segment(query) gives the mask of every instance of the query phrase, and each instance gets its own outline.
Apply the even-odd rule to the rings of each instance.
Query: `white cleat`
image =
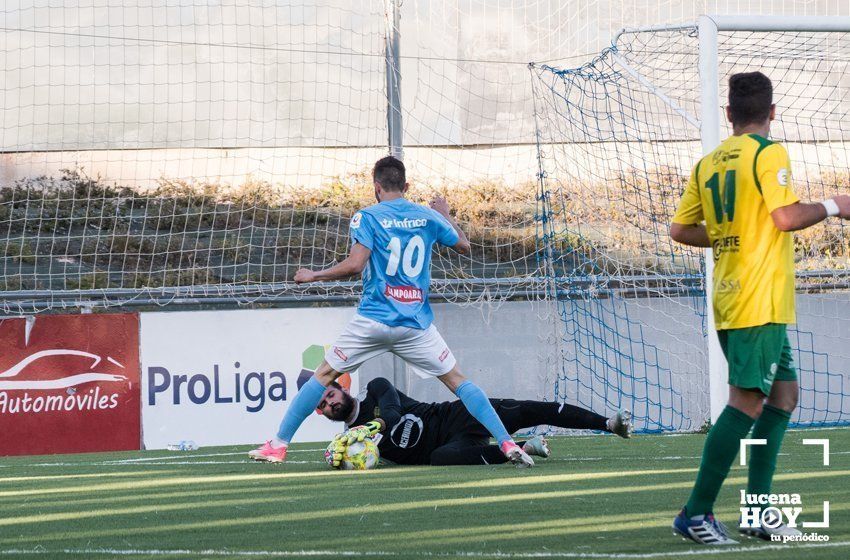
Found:
[[[528,440],[523,444],[522,448],[527,454],[547,458],[552,454],[546,438],[541,435],[537,435]]]
[[[502,451],[506,458],[518,468],[532,468],[535,464],[533,460],[522,448],[512,441],[507,441],[500,445]]]
[[[608,419],[606,425],[611,432],[625,439],[631,438],[633,433],[632,414],[629,410],[620,410],[615,415]]]

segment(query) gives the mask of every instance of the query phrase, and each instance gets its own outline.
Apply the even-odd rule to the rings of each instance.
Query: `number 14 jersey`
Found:
[[[717,330],[744,328],[772,323],[795,323],[795,295],[793,234],[776,229],[770,213],[776,209],[800,201],[792,191],[789,157],[784,147],[755,134],[730,137],[698,162],[693,171],[673,221],[678,224],[691,225],[705,221],[709,239],[712,245],[715,268],[713,276],[713,306]]]
[[[352,244],[359,243],[372,251],[369,262],[363,274],[363,293],[358,310],[359,314],[389,326],[427,329],[434,317],[427,299],[431,277],[430,268],[433,244],[438,243],[447,246],[454,246],[458,241],[458,234],[447,220],[434,210],[401,198],[385,201],[363,209],[352,217],[350,224],[350,235]]]

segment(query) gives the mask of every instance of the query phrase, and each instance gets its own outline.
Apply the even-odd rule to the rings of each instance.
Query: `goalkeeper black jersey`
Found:
[[[378,445],[382,458],[400,464],[429,464],[431,453],[449,440],[452,435],[463,433],[480,438],[483,445],[489,440],[489,434],[467,411],[460,401],[433,403],[425,403],[415,400],[400,392],[387,379],[377,378],[368,383],[365,396],[360,402],[358,414],[350,425],[358,426],[379,417],[385,421],[386,428]]]

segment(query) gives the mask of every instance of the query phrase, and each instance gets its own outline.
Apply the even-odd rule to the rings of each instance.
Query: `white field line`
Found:
[[[151,457],[145,458],[125,459],[104,461],[97,464],[123,463],[140,462],[157,461],[161,460],[194,458],[211,457],[247,455],[247,451],[221,453],[199,454],[192,451],[186,451],[178,455]],[[314,449],[295,449],[288,452],[289,453],[312,452],[324,451],[324,448],[316,448]]]
[[[787,430],[787,432],[810,432],[823,431],[850,430],[850,425],[843,425],[841,426],[817,427],[799,427]],[[577,433],[571,434],[555,433],[550,437],[562,437],[572,439],[577,439],[607,437],[614,437],[609,434],[597,434]],[[649,434],[653,437],[682,437],[694,435],[700,435],[700,432],[691,431],[689,432],[666,432]],[[520,437],[529,437],[528,432],[520,431],[516,435]],[[640,433],[635,437],[641,437]]]
[[[797,432],[818,431],[841,430],[847,430],[849,426],[845,425],[843,426],[819,427],[800,427],[792,429],[786,430],[789,432]]]
[[[548,462],[554,461],[573,462],[591,461],[614,460],[633,460],[635,456],[618,456],[596,457],[553,457],[546,460]],[[688,460],[701,459],[701,456],[663,456],[659,457],[648,457],[643,459],[650,461],[665,461]],[[850,454],[850,451],[830,451],[830,456],[835,455],[843,455]],[[788,456],[793,455],[790,453],[779,453],[779,456]]]
[[[159,466],[164,465],[223,465],[244,464],[253,463],[256,462],[248,458],[240,461],[193,461],[189,460],[185,461],[174,461],[152,462],[145,463],[145,465],[155,465]],[[283,464],[326,464],[326,462],[318,460],[311,461],[288,460]],[[129,464],[113,464],[106,465],[109,466],[132,466]]]
[[[179,455],[163,456],[128,459],[113,460],[90,462],[55,462],[28,464],[8,465],[0,465],[0,468],[29,467],[49,467],[58,466],[62,467],[75,466],[98,466],[125,465],[142,463],[149,464],[184,464],[182,463],[165,463],[165,461],[181,459],[185,462],[189,459],[196,458],[221,457],[228,456],[246,456],[247,461],[247,451],[237,452],[202,454],[188,451]],[[289,453],[318,452],[324,451],[324,448],[316,448],[314,449],[298,449],[289,451]],[[290,463],[297,463],[294,461],[286,461]],[[220,464],[228,464],[223,462]]]
[[[190,459],[201,458],[247,455],[247,452],[236,452],[205,454],[197,454],[193,452],[185,452],[179,455],[90,462],[57,462],[13,465],[0,465],[0,468],[31,467],[113,466],[128,465],[141,463],[154,465],[183,464],[239,464],[247,461],[194,461]],[[592,462],[610,460],[633,460],[634,456],[608,456],[606,457],[550,457],[546,462]],[[665,461],[694,460],[701,459],[701,456],[663,456],[647,458],[652,461]],[[299,449],[290,451],[289,453],[311,453],[325,451],[319,447],[312,449]],[[298,464],[322,463],[323,461],[287,461],[287,463]],[[831,451],[829,455],[843,455],[850,454],[850,451]],[[789,456],[790,453],[782,453],[778,456]],[[183,459],[179,462],[171,460]]]
[[[208,457],[218,457],[242,455],[247,455],[247,452],[208,453],[206,454],[201,454],[190,451],[185,451],[178,455],[125,459],[107,460],[98,463],[100,464],[109,464],[113,463],[117,464],[130,463],[139,463],[153,461],[157,461],[173,459],[185,459],[189,457],[207,458]]]
[[[223,456],[233,456],[248,455],[243,453],[202,454],[198,455],[188,452],[182,455],[96,462],[65,462],[39,463],[28,465],[0,465],[0,468],[27,467],[66,467],[115,466],[150,465],[161,466],[165,465],[208,464],[243,464],[251,462],[247,457],[244,461],[193,461],[194,458],[201,458]],[[609,456],[607,457],[550,457],[544,462],[593,462],[613,460],[633,460],[633,456]],[[652,461],[665,461],[698,460],[702,456],[663,456],[647,458]],[[310,461],[301,461],[289,460],[285,463],[294,464],[324,464],[322,460]],[[830,455],[843,455],[850,454],[850,451],[831,451]],[[312,449],[308,450],[297,450],[301,452],[315,452],[324,451],[321,449]],[[780,453],[779,456],[788,456],[790,453]],[[176,459],[183,459],[183,461],[176,461]]]
[[[99,555],[122,556],[251,557],[283,558],[292,557],[336,556],[341,557],[412,557],[431,558],[452,557],[469,558],[542,559],[597,559],[642,560],[646,559],[733,555],[742,553],[770,551],[787,551],[803,549],[839,548],[850,547],[850,540],[821,543],[809,543],[796,545],[766,544],[750,546],[691,548],[666,552],[644,553],[591,553],[546,551],[542,552],[478,552],[446,551],[437,553],[410,551],[358,551],[312,550],[278,551],[235,550],[139,549],[84,548],[48,549],[40,547],[32,549],[0,549],[0,555],[77,555],[88,556]]]
[[[210,465],[249,464],[254,463],[254,461],[246,457],[244,460],[236,461],[170,461],[138,463],[99,463],[95,462],[89,463],[78,463],[74,462],[62,463],[46,463],[42,464],[26,465],[26,467],[67,467],[84,466],[88,467],[93,466],[125,467],[153,465],[156,466],[181,465]],[[326,462],[321,460],[309,461],[287,460],[284,464],[323,464]]]

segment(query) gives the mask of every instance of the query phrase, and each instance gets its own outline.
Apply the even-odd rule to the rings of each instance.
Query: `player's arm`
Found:
[[[386,378],[376,378],[369,383],[367,387],[368,391],[373,394],[381,413],[380,417],[374,419],[382,424],[380,431],[384,432],[387,426],[393,426],[399,422],[401,418],[401,408],[400,397],[394,386]]]
[[[706,227],[703,222],[704,218],[697,179],[699,164],[693,171],[670,227],[670,237],[675,241],[686,245],[705,248],[711,246]]]
[[[341,454],[346,446],[385,431],[388,425],[395,425],[401,420],[401,406],[399,394],[393,385],[387,380],[383,378],[376,378],[367,384],[367,392],[375,401],[382,415],[360,425],[352,427],[334,438],[339,443],[334,452]]]
[[[818,223],[829,217],[829,201],[814,203],[805,203],[799,202],[777,208],[770,214],[778,230],[788,232],[802,230]],[[835,204],[833,212],[837,209],[837,216],[843,219],[850,219],[850,195],[839,195],[831,199]]]
[[[801,202],[793,191],[790,170],[790,162],[785,148],[780,144],[772,144],[758,154],[756,164],[756,175],[765,204],[777,229],[788,232],[804,229],[816,224],[831,216],[838,216],[845,219],[850,218],[850,196],[840,195],[823,202],[809,203]]]
[[[704,224],[681,224],[673,222],[670,228],[670,237],[675,241],[690,246],[706,248],[711,246],[706,227]]]
[[[294,278],[295,283],[303,283],[321,281],[329,281],[346,279],[361,274],[368,263],[373,245],[374,235],[374,229],[369,215],[364,212],[358,212],[351,218],[349,231],[352,247],[348,257],[338,264],[323,270],[315,271],[305,268],[298,270]]]
[[[361,274],[369,260],[372,251],[360,243],[356,243],[352,248],[348,257],[336,265],[323,270],[315,271],[306,268],[298,270],[295,275],[294,280],[297,283],[340,280]]]
[[[436,195],[431,202],[430,207],[441,215],[451,226],[456,234],[458,239],[451,247],[456,251],[462,254],[469,254],[471,250],[471,245],[467,237],[456,221],[451,217],[449,206],[445,198]]]

